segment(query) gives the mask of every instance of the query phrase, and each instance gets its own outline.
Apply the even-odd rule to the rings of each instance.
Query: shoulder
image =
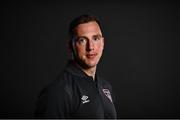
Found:
[[[97,77],[97,78],[100,84],[105,88],[113,89],[112,88],[110,82],[104,78],[100,76]]]
[[[46,97],[50,99],[55,97],[57,98],[59,96],[69,96],[71,95],[73,91],[72,89],[75,83],[74,83],[72,78],[73,78],[72,76],[64,72],[60,74],[56,79],[52,81],[47,85],[44,87],[40,93],[40,96],[42,96]]]
[[[36,102],[37,107],[35,112],[35,116],[45,117],[50,116],[52,116],[52,118],[58,117],[62,117],[66,116],[66,113],[71,113],[73,104],[74,104],[73,98],[74,94],[76,94],[75,88],[76,84],[72,78],[74,77],[69,74],[68,74],[65,72],[61,72],[61,74],[53,81],[43,88],[39,95],[37,99],[37,104]]]

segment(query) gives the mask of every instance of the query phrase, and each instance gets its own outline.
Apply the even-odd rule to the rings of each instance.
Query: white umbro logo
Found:
[[[89,101],[88,96],[84,95],[83,95],[81,99],[83,104],[89,102],[90,100]]]

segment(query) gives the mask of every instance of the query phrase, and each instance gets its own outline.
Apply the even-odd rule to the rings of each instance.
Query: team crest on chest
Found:
[[[112,103],[112,99],[110,91],[107,89],[102,89],[104,94],[108,97],[108,98]]]

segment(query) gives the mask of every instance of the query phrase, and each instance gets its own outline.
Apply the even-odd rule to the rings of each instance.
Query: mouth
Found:
[[[86,56],[88,59],[92,59],[96,57],[98,55],[95,53],[91,54],[87,54]]]

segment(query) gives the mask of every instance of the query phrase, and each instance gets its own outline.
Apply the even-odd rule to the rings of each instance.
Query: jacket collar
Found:
[[[78,66],[77,65],[75,62],[76,61],[70,60],[69,60],[66,66],[66,69],[64,69],[74,75],[81,77],[91,78],[93,77],[89,76]]]

